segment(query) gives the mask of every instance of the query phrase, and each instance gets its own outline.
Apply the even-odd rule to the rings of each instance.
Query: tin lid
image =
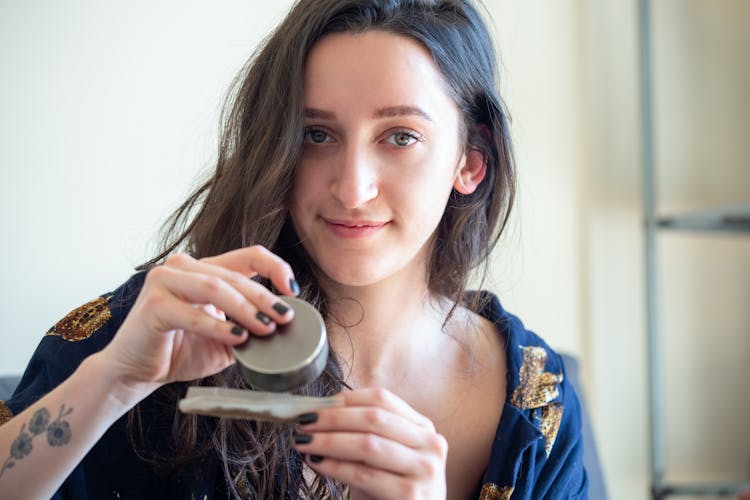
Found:
[[[243,377],[253,388],[276,392],[291,391],[315,380],[322,372],[327,362],[328,346],[325,324],[319,312],[306,301],[293,297],[284,297],[284,301],[294,310],[294,320],[284,325],[278,325],[277,331],[267,336],[250,336],[246,342],[232,349]]]

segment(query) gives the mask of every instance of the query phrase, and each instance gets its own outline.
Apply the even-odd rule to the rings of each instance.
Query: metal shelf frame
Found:
[[[741,233],[750,233],[750,205],[741,205],[743,206],[730,207],[696,212],[674,216],[662,217],[657,218],[657,223],[660,228],[669,229],[700,231],[732,232]]]
[[[639,80],[641,123],[641,140],[642,186],[644,226],[644,257],[648,380],[650,464],[651,478],[651,495],[653,500],[661,500],[671,496],[701,495],[736,496],[747,484],[668,484],[665,480],[665,452],[663,396],[659,323],[657,247],[657,233],[663,229],[671,229],[701,231],[718,231],[750,234],[750,205],[706,211],[672,217],[662,217],[658,215],[657,184],[655,160],[653,98],[651,0],[639,0],[638,6],[639,50],[640,71]]]

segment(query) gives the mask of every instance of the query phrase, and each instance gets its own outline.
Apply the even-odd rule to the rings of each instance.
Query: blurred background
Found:
[[[84,0],[20,2],[0,2],[0,301],[0,375],[20,374],[44,332],[71,309],[115,287],[154,251],[159,226],[187,194],[214,159],[220,104],[231,80],[258,43],[289,9],[291,1],[158,1],[104,2]],[[509,308],[557,349],[579,357],[583,386],[611,499],[649,499],[649,423],[642,171],[642,125],[637,1],[626,0],[484,0],[500,53],[501,87],[512,116],[520,182],[519,201],[511,225],[494,257],[491,287]],[[656,233],[655,289],[658,317],[666,478],[670,481],[743,482],[750,478],[750,234],[664,230]],[[651,9],[654,162],[659,215],[750,204],[750,2],[744,0],[655,0]]]

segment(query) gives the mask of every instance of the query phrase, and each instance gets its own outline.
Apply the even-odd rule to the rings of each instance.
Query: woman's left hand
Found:
[[[364,389],[342,392],[346,406],[318,411],[316,422],[302,425],[296,439],[296,449],[306,455],[306,463],[319,474],[331,477],[349,485],[352,499],[437,499],[446,497],[446,462],[448,445],[444,437],[437,433],[433,423],[394,394],[384,389]],[[311,420],[313,415],[305,415],[300,420]]]

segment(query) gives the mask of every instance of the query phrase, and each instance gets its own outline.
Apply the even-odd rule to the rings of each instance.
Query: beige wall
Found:
[[[0,334],[0,374],[21,371],[43,331],[68,310],[122,281],[145,256],[159,223],[187,191],[195,174],[211,161],[220,96],[254,44],[279,19],[290,2],[225,1],[220,8],[205,2],[130,2],[119,7],[90,0],[4,4],[0,5],[0,169],[0,235],[0,312],[5,322]],[[648,485],[645,353],[636,19],[635,0],[485,0],[493,19],[502,58],[502,87],[512,115],[520,175],[519,205],[507,236],[495,256],[492,285],[508,307],[557,348],[582,357],[587,396],[610,491],[614,499],[646,498]],[[749,346],[750,250],[748,239],[671,234],[661,237],[663,315],[670,461],[680,476],[747,479],[750,456],[747,391]],[[658,147],[663,206],[668,210],[750,200],[748,98],[748,1],[659,0],[657,9]]]
[[[150,254],[159,225],[189,192],[197,173],[209,165],[215,152],[219,106],[230,81],[259,41],[283,15],[292,1],[265,2],[226,0],[220,4],[200,1],[164,1],[100,2],[96,0],[74,0],[63,3],[45,0],[38,2],[0,2],[0,164],[0,279],[0,317],[5,318],[0,333],[0,375],[22,370],[43,333],[66,312],[124,281]]]
[[[750,392],[750,307],[750,235],[703,235],[674,233],[663,236],[660,260],[663,271],[661,288],[664,364],[668,475],[677,480],[750,481]],[[660,35],[655,53],[657,70],[658,163],[661,167],[660,192],[664,211],[674,212],[685,209],[744,203],[750,208],[750,56],[750,3],[742,0],[690,1],[658,1],[654,13]]]
[[[513,115],[521,181],[520,206],[509,242],[497,252],[496,285],[507,305],[558,348],[579,353],[584,363],[586,391],[610,492],[614,499],[648,498],[649,475],[643,240],[641,216],[640,123],[636,2],[590,0],[512,2],[487,2],[496,24],[505,65],[504,90]],[[659,237],[659,289],[667,479],[678,481],[750,481],[750,397],[746,385],[750,378],[750,237],[663,232]],[[750,202],[750,58],[749,3],[742,0],[658,0],[653,11],[654,32],[656,149],[661,213]]]
[[[581,355],[586,393],[610,493],[614,499],[646,498],[648,492],[642,274],[642,243],[639,216],[640,187],[636,65],[635,8],[633,2],[542,1],[520,2],[489,2],[496,25],[505,67],[506,96],[513,116],[521,182],[520,203],[512,237],[516,246],[505,247],[497,253],[498,287],[509,309],[518,311],[529,327],[541,333],[554,347]]]

